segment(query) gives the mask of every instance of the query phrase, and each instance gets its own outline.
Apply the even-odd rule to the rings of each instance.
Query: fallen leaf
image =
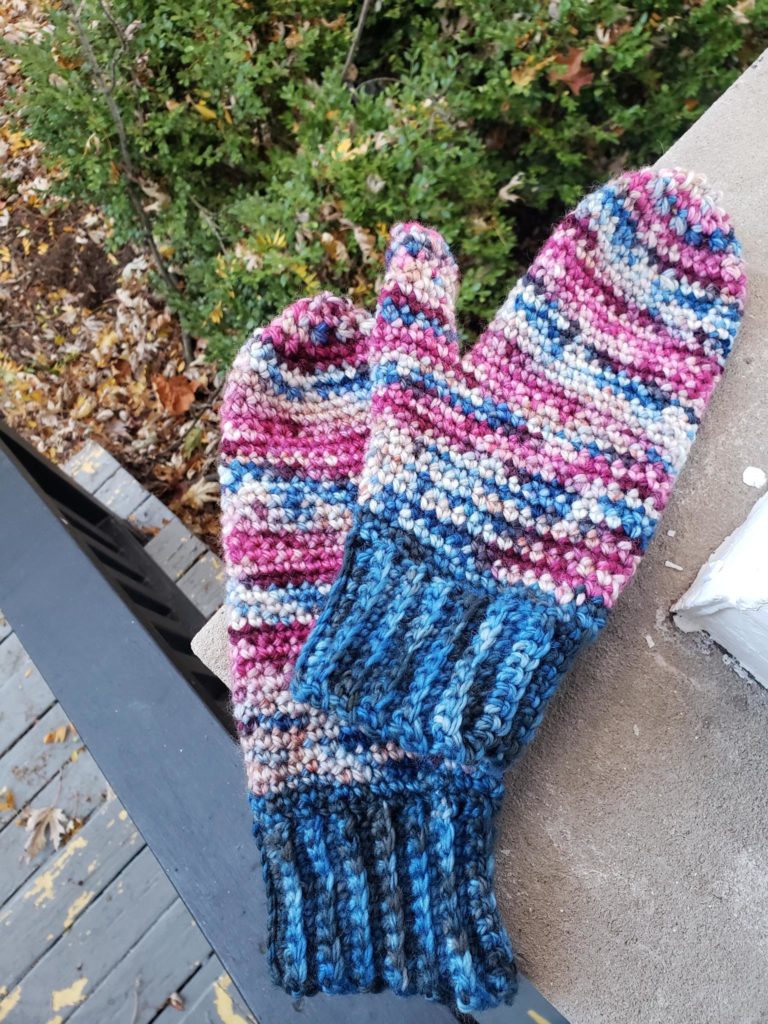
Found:
[[[188,430],[183,439],[181,447],[183,453],[186,458],[190,457],[194,451],[201,443],[203,439],[203,431],[201,425],[197,424]]]
[[[552,69],[549,73],[549,79],[550,83],[561,82],[566,84],[574,95],[579,95],[581,89],[593,82],[595,76],[593,72],[582,68],[584,50],[574,47],[570,47],[566,55],[557,55],[556,59],[559,66],[564,64],[564,70]]]
[[[515,190],[521,186],[524,182],[525,178],[523,173],[517,172],[498,192],[498,198],[503,202],[515,202],[520,200],[520,196]]]
[[[556,57],[548,57],[537,62],[523,65],[515,68],[510,71],[510,78],[513,84],[519,87],[524,88],[531,84],[538,74],[543,68],[558,58]]]
[[[209,481],[202,479],[198,479],[191,484],[181,499],[181,504],[200,510],[207,502],[214,502],[219,500],[219,484],[215,481]]]
[[[70,724],[66,724],[55,729],[49,732],[45,735],[43,740],[44,744],[57,743],[62,743],[66,742],[70,732],[74,733],[74,729]]]
[[[216,120],[217,116],[216,112],[207,106],[204,101],[200,101],[200,102],[192,104],[192,108],[206,121]]]
[[[167,1005],[177,1010],[183,1010],[185,1007],[185,1003],[183,997],[177,992],[173,992],[168,998]]]
[[[753,12],[755,7],[755,0],[740,0],[736,4],[728,6],[736,23],[742,25],[746,25],[750,23],[750,19],[747,15]]]
[[[376,242],[376,238],[374,234],[355,223],[352,228],[354,237],[357,244],[360,249],[365,260],[369,260],[375,256]]]
[[[321,243],[327,255],[335,262],[342,262],[347,263],[349,259],[348,252],[344,243],[329,232],[324,231],[321,236]]]
[[[164,408],[173,415],[181,415],[188,411],[194,401],[197,384],[181,373],[171,377],[166,377],[160,374],[155,374],[152,379],[152,384],[159,399]]]
[[[0,789],[0,812],[14,810],[16,805],[13,792],[7,786]]]
[[[56,851],[60,846],[62,841],[67,834],[70,822],[61,808],[47,807],[30,811],[25,827],[29,834],[24,849],[25,859],[29,862],[43,850],[49,838]]]
[[[596,27],[595,34],[598,41],[602,45],[611,45],[618,39],[632,28],[631,22],[618,22],[609,26],[599,23]]]

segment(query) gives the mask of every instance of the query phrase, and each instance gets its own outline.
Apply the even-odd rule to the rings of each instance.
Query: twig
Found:
[[[105,0],[99,0],[99,5],[102,11],[109,21],[121,42],[122,49],[126,51],[128,41],[119,22],[115,17]]]
[[[363,0],[362,6],[353,38],[350,45],[342,72],[342,81],[346,80],[351,66],[360,44],[365,23],[371,7],[373,0]]]
[[[70,10],[84,56],[96,86],[106,103],[116,133],[120,157],[119,164],[123,174],[127,194],[158,272],[169,290],[173,292],[179,292],[179,283],[164,261],[160,253],[152,231],[152,226],[134,185],[138,179],[134,169],[127,138],[125,127],[119,107],[114,97],[113,90],[105,78],[105,74],[96,57],[80,17],[81,5],[79,9],[75,7],[73,0],[65,0],[66,5]],[[182,327],[182,341],[186,363],[191,362],[194,354],[191,339]]]
[[[216,238],[219,245],[220,250],[222,254],[226,253],[226,247],[222,236],[217,225],[213,214],[197,200],[194,196],[190,196],[191,201],[198,210],[202,219],[210,229]]]

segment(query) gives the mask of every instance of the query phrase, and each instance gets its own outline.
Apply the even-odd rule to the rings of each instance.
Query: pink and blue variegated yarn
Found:
[[[410,753],[502,769],[531,737],[545,705],[576,650],[595,635],[647,549],[740,325],[745,281],[740,249],[727,218],[701,180],[687,173],[646,170],[621,176],[590,195],[559,225],[472,351],[460,358],[453,305],[458,285],[457,265],[440,234],[412,222],[393,229],[386,274],[370,342],[371,432],[345,567],[300,657],[292,686],[295,695],[384,741],[393,740]]]
[[[502,791],[499,780],[452,765],[413,758],[389,740],[379,744],[329,715],[293,700],[288,687],[294,663],[342,565],[345,538],[351,525],[369,426],[369,382],[366,353],[373,318],[340,299],[323,295],[294,304],[264,330],[257,330],[241,350],[230,373],[221,415],[222,540],[228,568],[228,601],[234,712],[247,770],[255,834],[261,850],[269,913],[268,954],[273,976],[292,995],[375,991],[388,987],[403,995],[416,993],[451,1004],[493,1004],[515,988],[513,956],[493,895],[492,813]]]
[[[729,220],[702,179],[686,172],[643,170],[623,175],[592,193],[559,225],[478,342],[462,359],[454,312],[459,270],[440,234],[413,222],[394,227],[375,319],[328,295],[299,303],[249,341],[233,369],[222,417],[222,496],[237,718],[242,738],[271,909],[270,956],[276,978],[292,993],[393,990],[429,996],[470,1012],[510,1000],[516,988],[513,956],[493,895],[493,829],[505,769],[530,739],[576,650],[596,635],[648,547],[739,328],[745,291],[744,265]]]

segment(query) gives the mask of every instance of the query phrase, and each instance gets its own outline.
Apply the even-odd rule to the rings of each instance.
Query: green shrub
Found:
[[[209,354],[227,357],[249,327],[274,314],[298,295],[329,287],[370,304],[389,225],[400,218],[418,218],[440,227],[460,256],[464,276],[461,313],[470,329],[495,307],[554,219],[590,185],[622,167],[655,160],[768,43],[768,1],[618,2],[599,0],[378,0],[366,20],[351,83],[342,82],[342,70],[361,5],[340,0],[275,1],[267,9],[255,0],[86,0],[79,18],[121,113],[135,184],[158,243],[184,285],[171,299],[190,334],[209,339]],[[32,133],[46,143],[47,157],[59,169],[66,193],[97,203],[114,219],[114,245],[142,241],[136,214],[129,201],[117,133],[66,5],[52,12],[52,36],[16,47],[28,83],[19,104]]]

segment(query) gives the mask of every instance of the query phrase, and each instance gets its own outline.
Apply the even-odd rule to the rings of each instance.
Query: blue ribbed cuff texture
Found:
[[[402,995],[419,994],[469,1012],[509,1002],[516,992],[516,972],[511,945],[500,917],[493,890],[493,823],[502,791],[498,783],[476,785],[469,776],[454,786],[435,770],[435,786],[382,794],[370,789],[313,786],[304,793],[290,791],[265,798],[251,797],[255,834],[260,846],[269,908],[268,956],[275,981],[296,997],[321,991],[330,994],[371,992],[389,988]]]
[[[461,764],[483,763],[489,768],[503,769],[532,737],[546,705],[577,650],[597,633],[604,620],[603,609],[591,604],[561,606],[536,587],[496,585],[488,572],[458,576],[433,549],[401,530],[389,528],[368,514],[361,514],[347,541],[344,566],[326,605],[299,658],[291,684],[294,697],[331,713],[382,742],[393,741],[409,752],[421,756],[439,756]]]

